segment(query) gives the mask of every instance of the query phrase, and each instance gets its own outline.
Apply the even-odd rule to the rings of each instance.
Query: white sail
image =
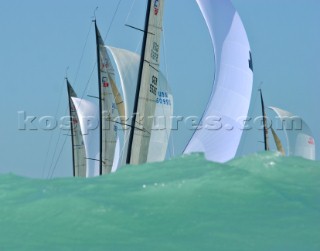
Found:
[[[115,121],[118,116],[118,108],[116,104],[114,92],[118,92],[115,83],[115,76],[113,67],[110,59],[99,31],[95,22],[96,38],[97,46],[98,68],[99,87],[100,121],[100,138],[101,150],[100,174],[106,174],[111,172],[114,160],[115,149],[116,145],[117,137],[118,123]],[[119,93],[115,93],[117,95]]]
[[[164,161],[166,154],[170,135],[172,126],[171,116],[173,115],[173,96],[169,85],[165,77],[161,71],[159,71],[159,77],[157,95],[155,113],[152,127],[149,147],[148,151],[147,162]],[[134,98],[132,94],[136,89],[140,57],[139,55],[133,52],[123,49],[111,47],[108,47],[115,62],[119,73],[123,93],[125,108],[125,118],[131,118],[134,104]],[[125,139],[124,152],[126,152],[129,134],[129,130],[125,130]]]
[[[120,150],[121,152],[120,148],[121,148],[119,136],[117,139],[115,151],[114,160],[112,168],[112,171],[110,172],[116,172],[119,166],[120,162]]]
[[[78,177],[86,177],[86,157],[85,146],[84,144],[80,126],[79,122],[79,118],[74,104],[72,100],[72,98],[76,98],[77,96],[74,90],[70,84],[67,79],[67,83],[69,102],[70,124],[71,132],[72,146],[73,172],[73,176]]]
[[[299,156],[308,159],[315,160],[315,141],[313,136],[309,127],[302,118],[296,116],[289,112],[276,107],[268,107],[276,113],[280,120],[282,125],[275,129],[279,129],[284,130],[287,142],[287,147],[288,147],[287,151],[289,156]]]
[[[99,116],[99,110],[97,106],[93,103],[84,99],[77,98],[73,97],[72,100],[73,102],[79,117],[80,127],[82,132],[86,153],[86,164],[87,168],[86,173],[86,177],[93,177],[99,175],[100,167],[100,158],[99,135],[99,120],[97,119]]]
[[[163,16],[164,0],[149,0],[147,10],[143,43],[141,55],[141,62],[139,70],[137,89],[134,93],[136,97],[134,106],[133,117],[131,124],[131,129],[128,146],[127,158],[126,162],[129,164],[139,164],[147,162],[148,152],[150,142],[153,119],[149,119],[155,115],[156,102],[158,87],[160,55],[160,45],[162,29],[162,20]]]
[[[215,59],[215,78],[212,93],[201,121],[201,125],[192,137],[185,150],[184,153],[199,152],[204,152],[207,159],[219,162],[224,162],[233,158],[237,151],[241,139],[244,117],[247,116],[251,97],[253,77],[253,70],[249,42],[241,20],[237,12],[234,8],[230,0],[196,0],[199,6],[206,22],[211,36],[214,49]]]
[[[172,127],[172,119],[171,119],[173,112],[173,96],[169,87],[165,79],[161,80],[163,78],[162,74],[159,74],[159,87],[157,93],[156,108],[152,127],[151,134],[150,143],[148,151],[147,162],[151,162],[162,161],[165,159],[169,140]]]

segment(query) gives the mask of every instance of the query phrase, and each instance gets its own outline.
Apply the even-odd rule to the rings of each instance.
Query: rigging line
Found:
[[[93,74],[95,71],[97,64],[96,62],[95,62],[91,72],[89,78],[87,82],[84,90],[81,96],[81,99],[83,99],[83,96],[84,98],[86,92],[87,92],[89,85],[90,82],[92,78]]]
[[[94,11],[93,19],[96,20],[96,13],[99,7],[97,6]]]
[[[89,28],[89,30],[86,37],[85,43],[83,47],[79,63],[77,69],[75,79],[73,84],[76,85],[76,84],[80,69],[83,59],[85,50],[87,46],[87,44],[92,27],[92,23]],[[46,156],[44,168],[47,164],[47,163],[50,147],[51,147],[53,134],[51,134],[49,144],[48,150]],[[63,90],[61,87],[60,99],[58,103],[58,107],[55,116],[57,117],[58,112],[60,108],[61,103],[62,91]],[[58,140],[56,144],[56,148],[57,147],[60,139],[60,131],[59,135]],[[54,156],[53,154],[52,160],[54,159],[57,149],[54,150]],[[49,170],[49,174],[52,167],[53,163],[51,163]],[[44,169],[42,172],[42,178],[44,174]],[[69,66],[66,71],[66,75],[69,68]],[[63,85],[64,87],[64,84]],[[65,112],[66,114],[66,111]]]
[[[65,137],[65,139],[62,146],[57,158],[56,161],[55,165],[53,167],[52,174],[51,172],[50,179],[54,176],[53,175],[59,161],[65,145],[66,141],[68,137]]]
[[[75,86],[77,82],[78,77],[80,69],[80,68],[82,64],[83,59],[85,50],[87,46],[87,42],[88,42],[92,27],[92,23],[91,22],[89,29],[89,30],[86,37],[85,43],[83,47],[81,55],[77,69],[75,77],[73,84]]]
[[[51,177],[50,176],[50,171],[52,168],[54,162],[54,158],[56,154],[60,140],[62,134],[63,135],[61,130],[59,130],[59,134],[58,139],[56,145],[54,149],[54,152],[52,158],[51,165],[50,165],[48,174],[47,178]],[[64,135],[65,137],[65,139],[61,150],[61,152],[65,144],[66,139],[69,138],[68,135]],[[55,166],[57,165],[57,163],[59,160],[61,154],[59,154],[58,158],[57,158]],[[64,110],[64,114],[66,114],[68,109],[68,107]],[[55,167],[54,168],[55,170]],[[52,174],[53,176],[53,173]]]
[[[122,1],[123,0],[119,0],[115,11],[113,16],[111,20],[111,22],[108,29],[104,39],[105,42],[107,38],[110,31],[115,18],[118,11],[120,5]]]
[[[60,139],[62,134],[62,132],[63,131],[59,130],[58,138],[54,149],[54,153],[53,153],[51,162],[48,173],[47,178],[51,177],[50,176],[50,172],[52,168],[54,162],[54,158],[55,158],[59,143],[60,143]],[[65,141],[64,141],[62,149],[63,149],[66,139],[69,138],[66,134],[65,136]],[[63,114],[66,114],[68,109],[68,107],[66,108],[65,109]],[[61,154],[58,157],[57,161],[59,161],[59,158]],[[53,135],[52,133],[51,137]],[[53,176],[53,173],[52,174]]]
[[[53,156],[52,154],[51,164],[50,164],[47,176],[47,180],[50,176],[50,173],[54,164],[54,161],[58,147],[58,145],[60,141],[61,134],[59,133],[57,141],[55,146]]]
[[[52,144],[53,136],[53,132],[52,130],[50,137],[47,151],[43,167],[42,168],[42,177],[44,176],[44,172],[46,168],[48,161],[50,149]],[[55,118],[57,118],[60,108],[61,105],[62,95],[65,85],[64,84],[64,80],[63,83],[61,86],[61,88],[59,98],[58,104],[57,108],[55,112]]]
[[[81,99],[83,99],[83,96],[84,98],[86,92],[87,92],[89,85],[90,82],[94,72],[96,68],[97,64],[96,60],[95,59],[93,67],[88,80],[86,84],[85,88],[82,93],[81,95]],[[90,31],[93,24],[93,22],[91,22],[90,29]],[[81,101],[80,104],[81,106]],[[99,79],[98,80],[99,82]]]
[[[128,14],[125,20],[125,22],[126,24],[132,11],[134,5],[136,1],[137,0],[134,0],[131,6]]]

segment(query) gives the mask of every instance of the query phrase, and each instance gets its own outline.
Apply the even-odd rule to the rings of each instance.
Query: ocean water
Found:
[[[233,160],[223,165],[206,161],[202,155],[191,155],[160,163],[126,167],[111,175],[89,179],[71,178],[62,178],[50,180],[37,180],[10,175],[0,175],[0,250],[161,250],[211,250],[222,251],[226,250],[263,251],[320,251],[320,163],[297,158],[281,157],[274,153],[261,153]]]

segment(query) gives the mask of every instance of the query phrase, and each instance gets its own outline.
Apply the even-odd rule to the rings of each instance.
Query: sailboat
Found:
[[[77,98],[77,96],[74,90],[67,79],[66,78],[67,85],[69,105],[70,123],[72,150],[73,174],[73,176],[78,177],[86,177],[86,172],[87,168],[85,154],[85,147],[81,130],[79,123],[79,117],[74,104],[72,98]]]
[[[75,109],[76,116],[74,116],[74,113],[71,113],[71,121],[72,125],[71,128],[79,128],[79,124],[81,132],[77,132],[78,138],[81,135],[85,151],[78,152],[72,155],[75,157],[74,162],[75,163],[78,161],[86,160],[86,165],[85,176],[83,170],[81,177],[93,177],[99,175],[99,164],[100,160],[99,155],[99,146],[98,142],[99,136],[99,131],[96,129],[99,128],[97,119],[99,113],[96,104],[88,100],[74,96],[71,96],[71,107]]]
[[[211,96],[202,117],[200,125],[191,138],[183,153],[204,152],[206,158],[213,161],[224,162],[234,158],[238,149],[243,130],[243,123],[248,114],[251,97],[253,78],[253,65],[250,47],[244,26],[237,12],[233,6],[230,0],[196,0],[199,6],[210,33],[214,50],[215,60],[215,76]]]
[[[275,107],[268,107],[276,113],[277,117],[280,121],[280,125],[278,129],[283,131],[286,139],[287,151],[285,151],[282,143],[280,139],[274,129],[272,123],[270,126],[271,131],[278,151],[284,156],[286,155],[291,156],[297,156],[312,160],[315,160],[315,141],[313,136],[309,127],[303,119],[289,112],[279,108]],[[264,137],[265,149],[266,151],[270,150],[268,138],[268,127],[266,121],[266,116],[263,98],[262,96],[262,92],[260,89],[261,104],[262,108],[264,133]]]
[[[100,154],[99,152],[100,159],[99,164],[100,162],[99,174],[101,175],[110,173],[114,162],[114,158],[117,140],[118,123],[117,119],[119,116],[123,117],[124,113],[124,105],[122,99],[115,82],[115,72],[101,36],[97,26],[96,20],[94,20],[95,30],[96,36],[97,58],[99,90],[99,115],[100,127],[99,125],[100,133],[99,141],[100,147]]]
[[[77,98],[73,89],[68,81],[68,85],[70,113],[72,120],[72,128],[76,128],[74,122],[80,123],[80,129],[77,129],[77,138],[72,137],[72,145],[74,145],[74,141],[81,137],[85,151],[80,152],[73,150],[73,162],[76,163],[85,158],[87,162],[86,167],[86,171],[82,173],[81,177],[90,177],[110,173],[114,164],[114,157],[118,140],[117,133],[119,111],[123,113],[124,105],[115,83],[114,70],[99,31],[95,19],[94,21],[96,38],[99,92],[99,109],[94,103],[82,98]],[[97,122],[94,126],[87,124]]]
[[[116,69],[119,73],[121,84],[120,92],[114,89],[114,70],[111,66],[111,62],[95,23],[96,32],[99,82],[99,118],[103,118],[104,112],[107,111],[107,115],[100,122],[100,138],[98,159],[100,164],[99,175],[110,172],[113,160],[124,164],[140,164],[153,161],[162,161],[165,157],[169,139],[171,124],[166,121],[162,123],[166,130],[155,130],[157,118],[162,113],[167,119],[173,111],[173,96],[169,86],[159,70],[160,58],[160,44],[161,40],[164,0],[148,0],[141,53],[140,57],[133,53],[123,49],[108,47],[116,64]],[[241,139],[243,123],[239,118],[247,116],[252,92],[253,66],[250,48],[246,33],[240,18],[230,1],[208,0],[196,0],[207,24],[212,40],[215,56],[215,77],[211,95],[201,121],[202,128],[197,129],[186,146],[184,153],[199,152],[204,152],[207,159],[220,162],[228,161],[235,156]],[[115,157],[117,140],[117,129],[110,133],[104,130],[107,124],[115,127],[120,124],[125,128],[121,151],[120,157]],[[210,129],[210,118],[220,116],[221,122],[224,127],[220,130]],[[125,117],[131,117],[131,121],[121,120],[120,122],[115,120],[119,114]],[[111,114],[113,108],[117,110],[118,114]],[[205,126],[209,123],[209,129]]]
[[[159,69],[160,57],[160,42],[161,38],[164,1],[154,0],[149,0],[148,3],[141,57],[134,53],[123,49],[113,48],[109,48],[116,63],[116,68],[120,75],[122,91],[118,90],[115,80],[115,71],[105,45],[98,29],[96,21],[94,21],[96,37],[99,90],[99,113],[97,116],[99,123],[98,143],[95,143],[95,148],[86,144],[87,140],[84,140],[85,148],[96,149],[96,162],[99,163],[99,171],[98,175],[106,174],[117,169],[118,163],[139,164],[147,162],[160,161],[164,160],[167,150],[171,126],[171,122],[166,120],[173,114],[173,97],[169,86],[165,78]],[[119,150],[120,146],[120,141],[117,133],[119,125],[122,129],[129,128],[129,130],[125,130],[124,142],[122,142],[122,150]],[[75,108],[79,114],[85,115],[86,113],[82,106],[82,102],[76,102]],[[87,177],[97,175],[96,168],[94,168],[94,172],[89,174],[87,172]],[[130,124],[125,119],[132,115],[132,120]],[[159,121],[159,117],[163,117],[165,121]],[[87,155],[86,158],[93,160],[95,159]],[[87,100],[83,104],[88,105]],[[124,97],[122,100],[121,91]],[[122,154],[122,163],[120,159]],[[96,134],[93,137],[97,138]]]
[[[315,160],[316,156],[315,155],[315,140],[313,135],[309,127],[305,121],[300,117],[293,114],[285,110],[275,107],[268,107],[276,113],[281,123],[280,129],[284,131],[285,136],[287,145],[287,156],[297,156],[312,160]]]
[[[264,100],[263,99],[262,91],[263,90],[259,89],[261,102],[262,111],[263,127],[264,143],[264,147],[265,151],[269,151],[270,149],[269,141],[268,136],[268,130],[269,128],[267,124],[267,118],[265,110]],[[278,151],[279,152],[284,156],[285,154],[285,152],[282,144],[280,139],[274,130],[271,123],[271,126],[270,126],[274,140]]]

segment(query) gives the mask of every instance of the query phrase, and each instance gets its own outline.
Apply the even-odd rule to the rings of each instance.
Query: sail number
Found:
[[[156,42],[153,42],[153,46],[151,52],[151,57],[154,61],[158,62],[159,55],[159,51],[160,47]]]
[[[158,78],[156,76],[152,76],[152,83],[150,85],[150,92],[155,95],[156,95],[157,91],[157,86]]]

